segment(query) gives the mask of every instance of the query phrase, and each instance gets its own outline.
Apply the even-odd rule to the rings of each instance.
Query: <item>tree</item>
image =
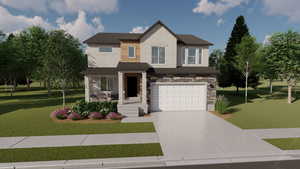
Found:
[[[270,47],[270,53],[269,53],[271,58],[274,62],[274,65],[278,68],[279,76],[284,79],[286,80],[288,88],[288,104],[292,103],[292,90],[293,86],[295,86],[297,80],[300,76],[300,34],[296,32],[292,31],[290,31],[283,33],[279,33],[273,34],[271,38],[270,39],[271,44]]]
[[[16,52],[17,50],[15,42],[15,36],[11,33],[6,40],[4,42],[0,43],[0,74],[1,78],[5,85],[11,85],[11,95],[12,95],[16,88],[17,84],[17,80],[25,76],[22,69],[20,69],[21,65],[19,61],[20,59]]]
[[[220,68],[220,73],[218,77],[219,85],[219,86],[224,87],[229,87],[233,85],[237,88],[237,93],[239,89],[239,88],[244,86],[244,79],[242,73],[238,70],[237,70],[235,66],[236,58],[237,54],[235,49],[238,44],[240,44],[242,37],[249,35],[249,31],[244,18],[243,16],[239,16],[236,20],[236,22],[231,33],[231,36],[227,44],[224,56],[220,63],[221,63]]]
[[[61,89],[63,97],[63,106],[65,106],[65,91],[69,82],[76,78],[81,74],[85,67],[85,56],[82,51],[80,47],[80,42],[69,34],[64,31],[60,30],[50,31],[47,43],[46,54],[45,60],[48,67],[51,71],[49,73],[50,79],[54,81],[57,86]]]
[[[274,79],[277,79],[279,75],[279,71],[277,66],[276,63],[276,58],[272,57],[272,49],[270,45],[265,45],[260,48],[258,53],[260,58],[260,72],[265,79],[269,79],[269,84],[270,94],[274,93],[273,92],[273,87],[272,83]]]
[[[224,54],[224,52],[222,50],[218,49],[214,50],[213,50],[209,57],[209,66],[212,67],[216,67],[214,68],[219,69],[219,67],[220,63],[219,63],[222,58]]]
[[[27,83],[27,87],[30,88],[30,82],[33,77],[38,71],[42,66],[42,61],[45,54],[45,47],[47,38],[47,34],[45,30],[42,28],[37,26],[33,26],[23,31],[18,35],[16,37],[16,43],[18,50],[16,51],[20,57],[20,62],[22,66],[22,68],[25,74]]]
[[[256,56],[256,52],[259,46],[256,42],[255,38],[252,37],[248,35],[243,37],[241,43],[236,46],[236,50],[237,54],[236,60],[234,65],[236,69],[240,71],[243,75],[245,79],[245,89],[246,87],[245,94],[245,103],[247,103],[248,89],[248,81],[249,73],[250,73],[254,70],[258,63],[258,60]]]

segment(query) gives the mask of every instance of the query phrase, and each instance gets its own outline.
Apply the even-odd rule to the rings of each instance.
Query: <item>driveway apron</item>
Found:
[[[178,112],[174,111],[170,112],[161,112],[153,113],[155,127],[158,133],[160,142],[161,143],[165,158],[168,160],[184,160],[203,159],[226,158],[238,158],[242,157],[247,158],[265,156],[283,155],[283,152],[279,149],[265,142],[258,137],[252,135],[216,116],[204,111],[184,111]]]

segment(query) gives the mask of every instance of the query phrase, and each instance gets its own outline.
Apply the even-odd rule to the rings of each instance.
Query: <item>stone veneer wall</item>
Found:
[[[154,75],[148,74],[147,77],[147,99],[148,105],[150,105],[151,93],[151,83],[156,82],[206,82],[208,83],[207,90],[207,107],[209,111],[213,111],[214,110],[214,106],[216,99],[216,87],[217,83],[216,78],[215,76],[203,76],[195,74],[187,75],[165,75],[167,74]]]

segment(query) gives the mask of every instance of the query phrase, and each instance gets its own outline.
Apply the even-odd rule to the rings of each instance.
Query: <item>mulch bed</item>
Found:
[[[228,119],[232,118],[233,114],[221,114],[215,111],[211,111],[209,112],[215,115],[224,119]]]
[[[78,120],[74,120],[68,119],[62,120],[55,118],[51,117],[54,122],[59,123],[75,123],[88,124],[103,123],[119,123],[122,121],[120,120],[116,120],[106,119],[96,120],[88,119]]]

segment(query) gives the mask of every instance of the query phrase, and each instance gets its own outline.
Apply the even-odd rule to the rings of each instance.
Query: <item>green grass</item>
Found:
[[[265,81],[257,90],[251,89],[249,92],[249,103],[247,104],[244,103],[244,91],[240,91],[238,95],[235,92],[235,88],[227,88],[218,90],[218,94],[224,95],[228,98],[231,103],[228,111],[233,113],[232,118],[226,119],[231,123],[243,129],[252,129],[275,128],[300,128],[300,100],[296,100],[294,103],[290,104],[287,103],[287,92],[286,83],[282,82],[276,82],[274,85],[274,94],[271,96],[269,93],[269,89]],[[300,98],[300,91],[297,87],[297,98]]]
[[[50,118],[50,113],[56,109],[61,108],[62,103],[61,94],[59,91],[54,91],[52,96],[48,97],[47,91],[37,87],[35,87],[29,91],[24,90],[21,88],[11,98],[10,93],[4,91],[3,86],[0,89],[0,137],[19,136],[35,136],[58,135],[90,134],[115,133],[125,133],[148,132],[153,132],[155,131],[153,123],[102,123],[92,124],[58,123],[53,122]],[[84,90],[77,89],[67,92],[67,97],[66,102],[68,106],[70,106],[80,99],[84,99]]]
[[[63,147],[37,148],[29,148],[7,149],[1,149],[0,154],[0,163],[17,162],[41,161],[64,160],[88,159],[103,158],[131,157],[148,156],[160,156],[163,154],[159,143],[152,143],[150,144],[139,144],[117,145],[111,145],[89,146],[85,146]]]
[[[264,140],[271,144],[283,150],[295,150],[300,149],[300,138],[281,138],[277,139],[266,139]]]

